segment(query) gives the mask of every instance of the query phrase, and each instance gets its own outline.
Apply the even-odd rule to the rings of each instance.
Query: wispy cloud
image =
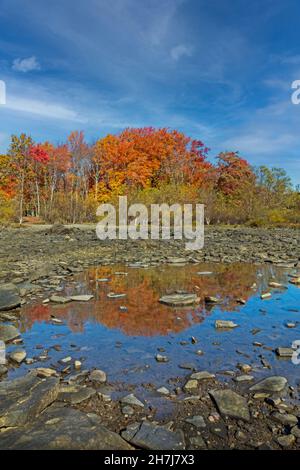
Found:
[[[35,56],[33,56],[26,58],[22,59],[18,58],[13,61],[12,68],[15,71],[25,73],[33,71],[37,71],[41,69],[41,67]]]
[[[177,61],[183,57],[185,56],[190,57],[192,56],[192,47],[184,44],[179,44],[171,49],[170,53],[173,60]]]

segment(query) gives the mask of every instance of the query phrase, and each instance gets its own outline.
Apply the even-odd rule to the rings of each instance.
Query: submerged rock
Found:
[[[90,387],[86,387],[78,385],[68,385],[66,386],[61,386],[59,391],[58,398],[59,401],[67,402],[71,404],[78,404],[90,398],[94,395],[96,394],[96,390]]]
[[[107,379],[106,373],[103,371],[99,369],[98,369],[91,371],[89,378],[92,382],[101,383],[105,383]]]

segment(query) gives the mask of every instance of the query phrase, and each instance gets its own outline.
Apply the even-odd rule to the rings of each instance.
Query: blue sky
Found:
[[[300,78],[300,2],[295,0],[52,0],[0,0],[0,79],[7,83],[7,104],[0,106],[0,151],[6,150],[11,133],[29,132],[36,141],[50,140],[56,143],[62,142],[71,130],[85,130],[88,141],[92,142],[109,132],[117,132],[127,126],[165,126],[179,129],[196,138],[203,140],[211,149],[211,159],[221,150],[237,150],[254,165],[280,166],[286,169],[295,183],[300,183],[300,107],[291,103],[291,83]]]

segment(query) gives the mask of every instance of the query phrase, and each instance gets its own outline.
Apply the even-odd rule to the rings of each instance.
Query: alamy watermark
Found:
[[[177,204],[169,205],[165,203],[159,204],[151,204],[150,210],[143,204],[137,203],[133,204],[128,207],[127,196],[119,196],[119,204],[117,210],[113,204],[106,203],[99,206],[96,213],[97,217],[103,218],[98,223],[96,229],[97,236],[100,240],[113,239],[125,240],[129,238],[133,240],[141,239],[145,240],[149,239],[154,240],[186,239],[185,248],[188,250],[198,250],[203,248],[204,244],[204,204]]]
[[[4,81],[2,80],[0,80],[0,105],[5,105],[6,103],[6,85]]]

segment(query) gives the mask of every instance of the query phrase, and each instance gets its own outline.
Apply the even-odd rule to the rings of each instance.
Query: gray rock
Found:
[[[188,440],[190,440],[191,449],[204,449],[206,448],[206,444],[202,436],[199,435],[199,436],[192,437]]]
[[[0,323],[0,340],[4,341],[6,343],[15,339],[19,337],[20,336],[20,332],[12,325],[1,325]]]
[[[171,306],[183,306],[196,304],[200,302],[200,298],[195,294],[174,294],[170,295],[166,295],[160,298],[158,302]]]
[[[132,394],[130,394],[126,396],[122,398],[121,398],[120,402],[123,404],[128,405],[140,407],[144,408],[144,404],[139,400]]]
[[[216,320],[215,323],[215,328],[220,329],[230,329],[235,328],[239,325],[235,324],[233,321],[221,320]]]
[[[147,422],[143,422],[141,426],[137,432],[129,441],[136,446],[144,449],[157,450],[185,450],[185,442],[183,432],[179,430],[175,432],[168,430],[164,427],[155,425],[155,424]]]
[[[159,362],[167,362],[169,361],[168,357],[163,355],[157,354],[155,357],[156,361]]]
[[[89,378],[92,382],[101,383],[105,383],[107,379],[106,373],[103,371],[99,369],[95,369],[97,370],[93,370],[90,375]]]
[[[14,284],[8,283],[10,284],[6,284],[0,285],[0,311],[10,310],[19,307],[21,304],[21,298],[20,298],[18,290]]]
[[[170,391],[165,387],[159,387],[161,388],[157,389],[157,392],[161,394],[166,396],[170,395]]]
[[[129,416],[133,416],[135,412],[133,408],[130,406],[128,405],[122,408],[122,412],[126,417],[126,415]]]
[[[298,424],[298,418],[295,416],[291,414],[285,414],[277,412],[275,412],[271,414],[271,418],[275,421],[280,423],[286,426],[294,426]]]
[[[249,375],[241,375],[236,377],[235,376],[234,381],[239,382],[244,382],[251,381],[255,378],[253,376]]]
[[[281,447],[286,448],[290,447],[294,444],[296,439],[294,435],[290,434],[291,435],[286,435],[278,437],[276,440]]]
[[[1,377],[6,374],[8,370],[7,367],[3,366],[5,365],[0,364],[0,377]]]
[[[71,300],[73,301],[86,302],[91,300],[95,296],[91,295],[73,295],[75,296],[71,296]]]
[[[300,427],[298,426],[294,426],[291,431],[291,434],[295,436],[298,439],[300,439]]]
[[[285,377],[279,376],[272,376],[266,378],[250,387],[250,391],[278,392],[282,391],[285,387],[287,383],[287,379]]]
[[[278,347],[275,351],[278,356],[283,357],[288,357],[288,358],[292,357],[295,351],[291,348]]]
[[[191,424],[197,428],[205,428],[206,426],[206,425],[205,421],[203,417],[199,415],[196,415],[190,418],[185,419],[186,422],[190,424]]]
[[[183,388],[185,392],[186,391],[189,392],[193,390],[197,389],[198,385],[198,381],[194,379],[190,380],[188,380],[184,386]]]
[[[190,378],[193,379],[200,381],[203,380],[213,379],[215,376],[215,375],[210,373],[210,372],[205,371],[201,371],[199,372],[193,373]]]
[[[16,364],[20,364],[25,360],[26,356],[27,355],[25,350],[23,349],[19,349],[12,352],[9,357],[12,361],[18,363]]]
[[[57,399],[60,401],[66,402],[72,404],[78,404],[90,398],[94,395],[96,394],[96,390],[90,387],[86,387],[78,385],[68,385],[66,386],[61,386],[59,392]]]
[[[137,432],[140,426],[140,423],[136,422],[128,425],[121,433],[122,438],[123,438],[128,441],[130,441],[134,436]]]
[[[60,296],[56,295],[54,295],[50,297],[50,301],[54,303],[63,304],[70,302],[71,302],[71,298],[69,297]]]
[[[132,447],[117,434],[110,431],[102,425],[101,418],[94,414],[86,414],[78,410],[67,407],[61,404],[53,404],[38,417],[37,419],[26,426],[18,429],[8,430],[1,433],[0,449],[43,450],[132,450]]]
[[[246,399],[235,392],[229,389],[227,390],[215,390],[209,392],[212,397],[216,403],[219,411],[222,415],[227,416],[232,418],[241,419],[245,421],[250,421],[250,414]]]
[[[0,383],[0,427],[10,427],[23,425],[32,420],[57,398],[59,390],[59,379],[54,377],[43,379],[38,378],[35,371],[31,371],[26,375],[11,381],[5,381]]]

